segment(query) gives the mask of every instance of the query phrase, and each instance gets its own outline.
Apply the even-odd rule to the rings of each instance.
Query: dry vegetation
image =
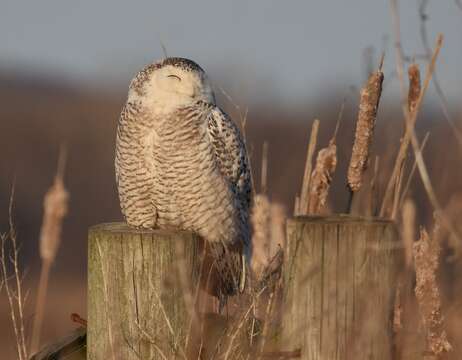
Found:
[[[258,174],[260,185],[255,195],[252,222],[254,229],[254,254],[252,262],[252,286],[247,293],[229,304],[229,319],[212,312],[200,324],[201,349],[207,349],[207,355],[225,359],[247,359],[251,356],[263,359],[286,359],[299,357],[299,349],[287,349],[276,343],[282,284],[280,272],[285,244],[285,220],[288,208],[293,209],[293,215],[319,214],[326,215],[348,209],[349,213],[394,218],[400,231],[406,264],[397,287],[394,321],[397,359],[460,359],[462,355],[462,304],[459,299],[462,294],[461,269],[461,226],[457,223],[462,211],[460,182],[462,177],[457,165],[462,155],[459,149],[457,124],[453,121],[449,131],[441,122],[423,137],[416,127],[418,118],[432,115],[421,114],[426,92],[432,80],[443,40],[441,34],[428,56],[422,84],[419,65],[404,58],[400,46],[396,47],[396,67],[401,89],[402,128],[395,122],[384,123],[387,118],[397,115],[379,110],[384,76],[381,63],[369,77],[355,101],[356,112],[354,128],[351,120],[353,111],[344,114],[344,104],[339,115],[327,110],[318,112],[326,115],[326,121],[313,120],[308,142],[301,138],[306,135],[307,125],[294,121],[289,124],[268,121],[265,125],[266,134],[258,121],[247,123],[239,108],[233,105],[231,112],[237,111],[246,135],[254,168],[261,164]],[[68,195],[63,182],[64,167],[62,159],[53,185],[45,197],[39,251],[42,263],[37,296],[31,300],[24,288],[24,271],[21,267],[18,239],[13,220],[13,191],[10,200],[8,231],[1,235],[0,260],[0,293],[6,300],[6,309],[15,343],[15,358],[25,360],[43,344],[41,330],[46,324],[47,289],[51,266],[55,260],[61,237],[62,220],[67,211]],[[80,229],[73,239],[82,242],[88,223],[101,221],[100,215],[86,218],[88,203],[77,203],[77,225]],[[78,194],[97,202],[101,199],[97,193],[112,178],[112,168],[105,168],[94,176],[97,189],[89,193],[82,190]],[[88,159],[93,155],[87,144],[100,144],[108,132],[113,133],[113,124],[94,129],[99,138],[72,140],[87,150],[82,156]],[[297,154],[287,166],[287,174],[276,175],[277,168],[291,157],[284,136],[293,138]],[[108,118],[111,124],[119,111],[115,105],[102,109],[94,105],[94,117]],[[118,211],[113,189],[105,212],[101,206],[96,209],[110,218]],[[89,170],[96,170],[111,159],[113,153],[104,149]],[[391,0],[396,44],[399,44],[399,20],[396,9],[396,2]],[[426,145],[432,149],[443,148],[447,153],[444,162],[440,152],[425,153]],[[86,322],[74,313],[73,321],[85,327]],[[352,144],[342,135],[348,133],[355,136]],[[192,304],[196,303],[198,294],[185,300]],[[58,133],[78,131],[71,125],[69,130],[60,129]],[[334,135],[327,134],[336,120]],[[180,352],[186,358],[188,343]],[[323,140],[327,146],[316,151]],[[19,200],[20,205],[28,205],[24,198]],[[206,301],[204,307],[209,310],[212,306]],[[374,139],[374,133],[380,132],[382,136]],[[255,160],[261,151],[261,162]],[[80,110],[73,109],[78,119]],[[72,190],[76,181],[68,186]],[[68,259],[73,251],[71,244]],[[264,145],[252,147],[257,142]],[[70,313],[75,309],[64,309]],[[31,316],[33,325],[28,324]]]

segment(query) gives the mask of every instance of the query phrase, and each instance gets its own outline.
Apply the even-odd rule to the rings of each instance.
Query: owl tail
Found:
[[[247,263],[245,255],[242,251],[241,246],[228,246],[222,243],[213,243],[209,242],[206,247],[205,258],[204,262],[202,280],[203,286],[208,293],[218,298],[221,305],[226,304],[228,297],[243,292],[246,286],[247,270]]]

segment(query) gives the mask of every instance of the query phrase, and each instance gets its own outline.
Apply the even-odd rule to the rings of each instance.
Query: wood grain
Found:
[[[394,224],[390,221],[343,216],[331,217],[298,217],[288,221],[288,255],[284,268],[284,278],[285,286],[282,337],[283,341],[281,346],[290,350],[301,349],[301,359],[317,360],[346,359],[391,360],[393,355],[392,318],[396,281],[402,262],[402,251]]]
[[[193,307],[188,302],[198,281],[198,276],[200,268],[198,238],[191,233],[178,231],[145,231],[135,230],[122,223],[109,223],[96,226],[90,229],[88,247],[88,359],[94,360],[107,359],[122,359],[126,360],[139,359],[172,359],[185,357],[185,340],[190,328]]]

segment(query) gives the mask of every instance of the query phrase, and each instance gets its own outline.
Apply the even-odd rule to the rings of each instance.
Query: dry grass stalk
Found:
[[[301,193],[297,210],[297,215],[302,215],[307,213],[309,206],[309,193],[311,177],[312,169],[312,160],[314,152],[316,147],[317,139],[319,128],[319,120],[315,119],[312,125],[311,131],[310,138],[307,150],[307,154],[302,185]]]
[[[441,49],[443,40],[443,36],[440,34],[437,39],[436,46],[426,71],[425,79],[413,112],[409,113],[407,102],[407,98],[404,80],[404,63],[400,39],[400,32],[399,19],[396,0],[390,0],[396,48],[396,58],[398,78],[401,90],[402,98],[403,111],[405,119],[406,131],[401,143],[395,162],[391,176],[388,182],[380,212],[381,217],[385,216],[388,209],[390,199],[392,195],[392,190],[395,185],[401,165],[405,160],[407,156],[407,150],[410,143],[412,143],[413,149],[416,156],[418,168],[431,202],[435,209],[440,209],[432,188],[430,185],[428,175],[419,150],[420,147],[416,138],[414,128],[418,113],[424,97],[427,90],[435,68],[437,58]]]
[[[435,211],[442,225],[454,236],[462,243],[462,238],[457,229],[445,214],[440,204],[435,192],[421,151],[421,147],[418,140],[414,129],[418,111],[421,105],[435,70],[437,59],[443,43],[443,35],[439,34],[436,41],[435,49],[429,62],[426,72],[424,83],[418,99],[413,113],[409,113],[407,105],[407,99],[404,98],[405,94],[405,86],[403,73],[404,65],[403,55],[400,46],[400,41],[399,18],[396,0],[390,0],[394,27],[396,54],[397,71],[402,95],[402,107],[406,128],[406,132],[401,144],[392,175],[388,184],[381,210],[381,215],[387,210],[387,196],[390,196],[392,185],[395,184],[400,166],[406,160],[407,154],[407,147],[411,143],[416,160],[417,168],[429,200]]]
[[[420,73],[419,66],[414,63],[409,66],[408,72],[409,81],[408,98],[408,107],[409,115],[415,111],[418,99],[421,91],[420,77]],[[398,173],[394,191],[393,202],[391,217],[393,219],[395,219],[399,208],[401,197],[401,191],[404,173],[405,163],[407,162],[403,161],[400,168]]]
[[[399,204],[400,197],[401,193],[401,189],[403,181],[405,171],[405,167],[406,163],[404,162],[401,167],[398,176],[396,185],[394,190],[393,207],[392,205],[391,220],[395,220],[397,215]]]
[[[377,191],[377,180],[380,161],[379,155],[375,157],[374,167],[374,171],[373,176],[371,180],[370,187],[368,202],[368,211],[369,211],[368,215],[371,216],[375,216],[375,215],[377,211],[377,196],[378,198]]]
[[[415,228],[416,214],[416,210],[414,202],[410,199],[406,199],[403,205],[402,216],[402,239],[404,247],[405,261],[406,268],[410,268],[412,264],[413,254],[413,246],[415,238]]]
[[[267,188],[268,180],[267,182],[268,176],[268,142],[264,140],[262,151],[262,157],[261,178],[261,193],[266,194],[267,192]]]
[[[414,162],[408,177],[405,185],[403,189],[399,203],[399,208],[403,207],[404,200],[409,190],[411,182],[414,176],[417,166],[416,160],[414,160]],[[429,136],[429,132],[427,132],[422,141],[420,149],[420,152],[423,152],[427,143]]]
[[[409,82],[408,99],[408,107],[410,114],[415,110],[421,90],[420,72],[418,64],[414,63],[409,66],[408,73]]]
[[[399,281],[396,287],[395,300],[394,304],[393,319],[393,331],[394,331],[396,335],[403,327],[403,308],[401,299],[402,285],[403,287],[402,281]]]
[[[300,207],[300,196],[297,194],[295,197],[294,205],[294,209],[293,214],[294,216],[298,216],[300,213],[299,209]]]
[[[369,78],[366,85],[361,90],[359,110],[356,126],[355,137],[352,153],[347,175],[349,188],[351,192],[357,192],[361,187],[363,174],[367,167],[370,149],[374,130],[378,107],[382,90],[382,85],[384,76],[380,66],[379,70],[372,74]]]
[[[252,269],[257,276],[266,265],[268,260],[270,233],[271,205],[267,196],[262,194],[257,194],[254,198],[254,202],[252,210],[251,220],[253,228],[253,233],[252,242],[253,244]]]
[[[441,297],[437,281],[437,274],[441,249],[438,237],[439,225],[437,222],[431,238],[425,229],[421,229],[420,239],[413,245],[416,276],[416,284],[415,291],[423,324],[426,330],[427,346],[427,352],[436,357],[439,357],[453,349],[447,338],[446,332],[444,328],[444,319],[441,310]]]
[[[14,186],[13,186],[10,199],[9,210],[9,232],[6,234],[0,234],[0,270],[1,282],[0,291],[3,286],[7,296],[10,313],[10,317],[15,337],[18,360],[27,360],[29,354],[26,343],[25,324],[24,309],[27,297],[24,293],[22,285],[23,276],[20,269],[19,262],[19,248],[17,240],[16,233],[13,221],[13,210]],[[7,254],[6,246],[7,240],[10,240],[11,253]],[[8,270],[8,258],[13,270],[12,275]]]
[[[43,321],[46,302],[46,295],[48,287],[48,283],[51,266],[54,261],[61,239],[62,220],[67,213],[68,205],[68,193],[64,187],[63,176],[66,157],[65,151],[61,150],[58,165],[58,170],[53,183],[44,198],[44,213],[40,235],[40,254],[42,262],[38,290],[33,328],[32,332],[30,349],[32,353],[39,351],[41,330]]]
[[[270,236],[269,257],[271,257],[278,251],[279,247],[284,248],[286,239],[285,232],[286,220],[287,216],[285,207],[280,203],[272,202],[270,211],[271,215],[270,228]]]
[[[325,209],[330,185],[333,174],[335,171],[337,163],[337,148],[335,143],[335,139],[332,139],[327,147],[320,150],[317,157],[316,164],[311,177],[309,197],[308,204],[309,204],[308,213],[311,214],[319,214]]]

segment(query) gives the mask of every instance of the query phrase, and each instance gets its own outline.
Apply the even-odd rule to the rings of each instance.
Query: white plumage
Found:
[[[181,58],[169,58],[147,66],[137,74],[130,85],[127,103],[123,109],[118,123],[115,162],[117,184],[122,211],[128,224],[136,227],[149,228],[179,228],[196,232],[208,242],[215,258],[219,284],[216,295],[222,299],[236,292],[242,285],[244,276],[242,254],[251,255],[251,235],[249,219],[249,211],[251,199],[251,183],[249,166],[243,139],[237,127],[223,111],[216,106],[214,94],[204,71],[193,61]]]

